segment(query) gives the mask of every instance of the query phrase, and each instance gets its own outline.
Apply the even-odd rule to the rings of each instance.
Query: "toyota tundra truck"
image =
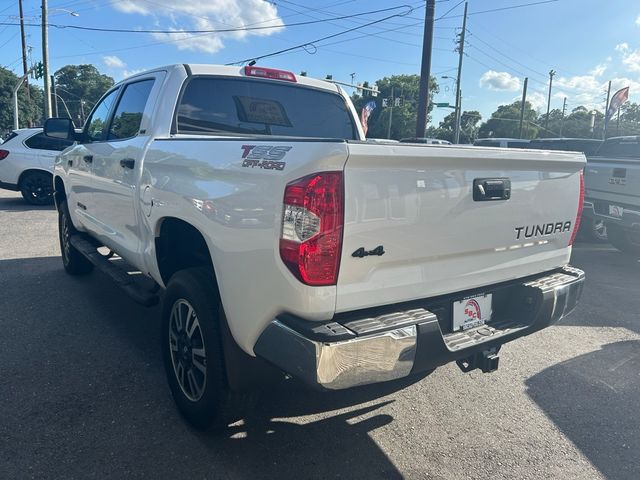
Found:
[[[501,345],[552,325],[574,309],[582,291],[584,272],[568,265],[583,205],[583,154],[475,147],[367,142],[350,98],[335,84],[260,66],[175,65],[140,73],[117,84],[96,104],[80,134],[67,119],[47,120],[45,134],[74,142],[54,162],[54,195],[59,215],[59,237],[64,268],[70,275],[86,275],[95,267],[113,279],[135,301],[150,306],[162,301],[162,351],[170,390],[182,415],[199,428],[223,424],[237,405],[234,399],[263,380],[267,369],[327,391],[402,379],[419,379],[437,367],[456,361],[462,370],[495,371]]]
[[[587,157],[588,161],[585,171],[585,197],[584,210],[586,218],[591,222],[595,219],[603,221],[606,228],[608,241],[619,250],[633,256],[640,257],[640,136],[610,137],[604,141],[595,155]]]

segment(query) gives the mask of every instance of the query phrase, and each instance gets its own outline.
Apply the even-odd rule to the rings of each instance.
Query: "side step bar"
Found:
[[[146,307],[150,307],[159,303],[159,296],[142,288],[131,275],[116,266],[106,257],[99,253],[94,245],[80,235],[77,234],[70,237],[70,244],[81,253],[97,268],[108,276],[133,300],[137,303]]]

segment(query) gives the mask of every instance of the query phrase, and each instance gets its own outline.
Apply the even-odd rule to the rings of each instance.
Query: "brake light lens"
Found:
[[[325,286],[337,284],[342,246],[344,208],[343,172],[323,172],[304,177],[288,184],[285,189],[280,248],[280,256],[287,267],[301,282],[312,286]]]
[[[9,154],[10,152],[6,150],[2,149],[0,149],[0,160],[2,160],[6,158]]]
[[[579,176],[580,180],[580,188],[579,201],[577,213],[571,237],[568,245],[571,246],[574,242],[578,232],[580,226],[583,208],[584,198],[585,194],[584,177],[584,172],[582,169]]]
[[[249,76],[265,78],[281,80],[293,82],[297,82],[295,75],[291,72],[282,70],[267,68],[252,66],[245,66],[245,75]]]

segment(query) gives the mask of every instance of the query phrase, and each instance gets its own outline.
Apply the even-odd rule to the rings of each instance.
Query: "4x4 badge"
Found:
[[[385,254],[384,247],[381,245],[370,251],[367,251],[362,247],[358,249],[354,252],[352,253],[352,257],[361,258],[363,258],[367,256],[381,256]]]

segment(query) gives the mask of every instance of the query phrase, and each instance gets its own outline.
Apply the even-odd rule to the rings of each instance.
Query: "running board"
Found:
[[[135,302],[146,307],[150,307],[159,303],[159,296],[144,289],[134,278],[125,271],[115,265],[99,252],[93,244],[80,235],[76,234],[70,237],[70,244],[90,261],[93,265],[104,273],[109,277]]]

